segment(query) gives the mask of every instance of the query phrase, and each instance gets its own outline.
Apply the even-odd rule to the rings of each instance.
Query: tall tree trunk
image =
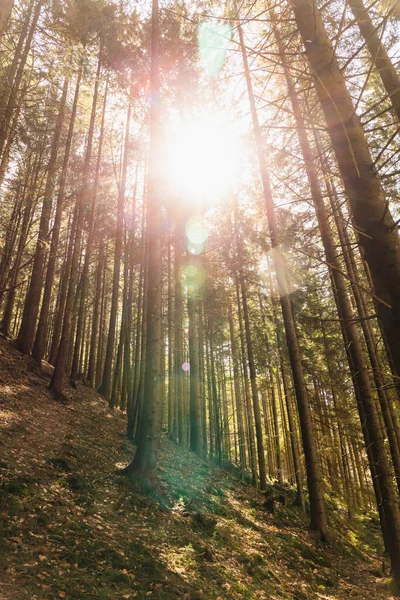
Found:
[[[90,386],[95,387],[95,370],[97,350],[99,330],[100,307],[101,293],[102,275],[105,267],[104,262],[104,242],[101,240],[98,257],[96,272],[96,278],[94,290],[94,302],[92,320],[89,355],[89,359],[87,377]]]
[[[193,276],[187,268],[187,297],[189,328],[189,354],[190,376],[190,407],[189,411],[190,431],[190,449],[201,457],[203,448],[202,433],[201,410],[199,380],[198,329],[198,304],[200,281],[200,271],[197,266],[199,262],[198,257],[192,256],[187,251],[187,258],[193,269]]]
[[[383,84],[398,120],[400,123],[400,77],[390,59],[382,42],[377,29],[370,18],[369,13],[362,0],[347,0],[350,7],[361,34],[364,39]]]
[[[150,96],[152,100],[150,124],[150,159],[149,170],[146,229],[148,264],[148,274],[146,295],[147,309],[147,320],[146,324],[147,338],[145,379],[144,386],[144,392],[146,399],[140,421],[140,429],[137,436],[137,451],[131,464],[124,471],[128,473],[140,472],[153,480],[156,476],[157,454],[160,435],[161,393],[160,384],[161,341],[162,274],[161,270],[162,258],[161,188],[157,173],[160,158],[159,153],[160,128],[161,122],[159,99],[160,84],[159,77],[159,43],[158,0],[153,0],[152,4],[151,63],[151,75]]]
[[[2,3],[0,7],[0,35],[2,35],[6,28],[11,15],[12,10],[14,2],[14,0],[2,0]]]
[[[352,288],[358,312],[361,320],[361,324],[374,378],[388,440],[399,491],[400,493],[400,454],[397,434],[398,430],[397,422],[395,420],[395,413],[392,413],[390,406],[390,400],[386,391],[383,376],[384,370],[378,354],[373,329],[367,315],[367,311],[362,291],[359,286],[359,278],[354,259],[353,252],[347,232],[343,226],[342,217],[340,210],[328,181],[328,192],[331,202],[332,210],[334,214],[345,261],[348,273],[352,283]]]
[[[122,248],[123,228],[126,183],[129,154],[129,137],[131,114],[131,104],[129,100],[126,122],[125,137],[121,181],[119,187],[115,244],[115,248],[113,272],[113,281],[112,296],[105,361],[102,382],[98,391],[109,401],[111,397],[112,371],[112,367],[115,339],[116,321],[118,308],[119,294],[120,272]]]
[[[274,202],[273,201],[268,171],[264,153],[263,142],[255,102],[242,29],[240,25],[238,27],[247,87],[258,154],[259,163],[271,241],[272,253],[277,280],[290,360],[298,407],[306,466],[307,480],[310,500],[311,520],[310,527],[316,531],[322,540],[326,538],[327,525],[319,461],[309,402],[302,365],[300,348],[296,330],[295,323],[289,296],[284,264],[279,245],[279,239],[276,222]]]
[[[293,8],[296,22],[305,46],[305,52],[310,65],[316,89],[325,117],[329,133],[349,200],[354,222],[360,234],[360,243],[370,270],[376,294],[379,298],[378,313],[380,322],[388,342],[397,374],[400,375],[400,241],[396,225],[388,207],[388,203],[359,119],[355,113],[351,98],[318,9],[315,0],[292,0],[291,4]],[[400,558],[397,579],[400,587]]]
[[[243,275],[241,275],[241,280],[240,285],[242,294],[243,310],[247,348],[247,353],[249,369],[255,424],[259,473],[259,483],[261,491],[266,489],[266,469],[264,448],[262,427],[257,384],[256,377],[256,371],[251,338],[250,322],[248,313],[247,292]]]
[[[40,366],[44,356],[48,326],[49,311],[53,286],[60,232],[67,175],[69,159],[76,116],[79,93],[82,75],[82,64],[78,73],[68,131],[61,173],[54,220],[53,229],[49,252],[49,256],[42,302],[36,335],[32,350],[32,356]]]
[[[293,462],[295,474],[297,493],[296,501],[305,513],[305,502],[303,486],[303,477],[299,444],[294,412],[292,406],[292,401],[290,396],[288,383],[285,368],[284,356],[280,331],[280,325],[277,312],[276,301],[273,295],[272,279],[269,271],[269,280],[271,299],[273,319],[275,330],[279,361],[279,366],[281,374],[286,407],[288,418],[289,432],[290,436]]]
[[[31,46],[33,38],[44,2],[44,0],[38,0],[33,13],[33,17],[29,29],[18,67],[14,80],[10,85],[11,87],[1,123],[0,126],[0,157],[2,153],[7,139],[7,135],[14,111],[17,105],[17,99],[24,70]]]
[[[47,178],[44,193],[37,243],[34,258],[29,288],[25,301],[21,325],[16,344],[19,350],[26,354],[30,354],[34,340],[43,284],[47,242],[52,207],[52,203],[57,166],[57,161],[60,139],[64,122],[65,106],[69,82],[67,77],[64,82],[54,134],[51,145],[51,152],[47,170]]]
[[[97,105],[99,78],[100,73],[98,69],[96,76],[89,128],[88,137],[82,176],[82,186],[76,200],[76,231],[73,240],[73,246],[67,296],[61,338],[58,348],[54,371],[49,388],[52,394],[56,397],[62,397],[62,386],[63,376],[66,370],[72,337],[73,313],[74,300],[78,281],[78,276],[85,211],[90,193],[89,180],[94,129]]]
[[[78,377],[78,368],[80,355],[79,350],[80,345],[83,335],[83,319],[84,305],[86,301],[89,281],[89,271],[94,235],[94,225],[96,205],[99,182],[104,135],[105,114],[107,101],[108,83],[108,76],[107,74],[103,103],[103,108],[100,127],[99,143],[93,189],[89,212],[87,220],[87,229],[88,229],[84,263],[81,275],[79,297],[77,305],[78,311],[78,316],[77,329],[71,373],[71,379],[75,381]],[[96,78],[100,78],[101,62],[99,59]]]
[[[210,420],[213,419],[215,432],[215,453],[218,464],[221,465],[223,456],[222,447],[221,425],[220,414],[220,398],[217,389],[217,385],[215,363],[215,358],[216,354],[215,347],[214,332],[209,321],[209,340],[210,354],[211,384],[212,402],[213,414],[210,414]]]
[[[175,389],[174,349],[173,306],[173,273],[171,245],[171,238],[168,241],[168,295],[167,299],[168,305],[168,436],[173,440],[174,424]]]
[[[311,148],[307,136],[295,89],[287,68],[286,61],[282,60],[288,85],[293,111],[298,129],[298,134],[319,226],[333,286],[334,295],[340,319],[342,333],[354,385],[358,408],[366,445],[372,444],[371,454],[378,477],[378,482],[384,503],[384,509],[387,523],[395,519],[394,534],[391,542],[393,555],[396,561],[396,550],[397,544],[400,558],[400,515],[392,482],[374,398],[360,340],[347,294],[344,278],[341,271],[336,252],[329,221],[312,156]],[[276,32],[281,56],[284,60],[284,53],[280,41],[278,33]]]
[[[49,356],[49,362],[54,365],[56,360],[58,347],[60,339],[61,333],[65,310],[71,264],[73,248],[73,242],[75,235],[77,220],[77,205],[76,203],[69,217],[69,224],[65,241],[64,260],[60,270],[59,284],[57,306],[57,310],[54,321]]]
[[[249,444],[249,459],[252,475],[253,484],[256,486],[258,482],[258,475],[256,449],[256,444],[253,425],[253,417],[248,378],[248,367],[245,335],[243,325],[242,310],[240,296],[239,282],[236,276],[235,281],[237,306],[238,310],[239,333],[240,333],[241,352],[245,395],[245,402],[247,417],[248,434]]]
[[[246,452],[245,448],[246,444],[244,430],[242,400],[240,390],[240,380],[239,357],[234,327],[231,304],[228,305],[228,312],[231,350],[233,367],[234,389],[235,402],[238,428],[238,439],[240,463],[242,471],[246,468]]]
[[[175,380],[174,384],[175,392],[175,400],[177,411],[177,427],[179,444],[183,445],[185,432],[184,403],[183,358],[183,310],[182,287],[182,246],[183,228],[181,219],[177,219],[175,226],[175,242],[174,246],[175,268],[175,338],[174,342],[175,360]]]

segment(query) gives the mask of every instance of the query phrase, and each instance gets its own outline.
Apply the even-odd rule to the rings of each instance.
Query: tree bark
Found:
[[[52,394],[56,397],[62,397],[62,386],[63,376],[66,370],[67,366],[71,340],[72,339],[73,311],[74,300],[78,281],[78,273],[81,251],[81,243],[83,231],[84,217],[90,191],[89,186],[90,165],[91,163],[94,128],[97,104],[99,77],[99,71],[98,69],[95,82],[88,136],[82,178],[82,186],[80,191],[76,200],[76,229],[75,236],[73,240],[73,246],[67,296],[61,338],[58,348],[54,371],[49,388]]]
[[[46,248],[48,244],[49,227],[52,207],[52,201],[54,189],[57,166],[57,160],[61,135],[64,121],[65,107],[69,82],[67,77],[64,82],[54,134],[51,145],[51,152],[47,170],[47,178],[44,193],[38,236],[28,292],[25,301],[21,325],[16,344],[20,351],[29,355],[34,341],[37,322],[43,285],[46,254]]]
[[[318,9],[314,0],[291,0],[296,22],[305,47],[305,52],[310,65],[316,89],[325,117],[329,133],[349,201],[354,222],[360,234],[360,243],[370,270],[376,294],[383,302],[379,302],[378,313],[380,322],[390,348],[397,375],[400,375],[400,240],[380,179],[375,169],[374,162],[359,119],[355,113],[351,98]],[[400,563],[398,577],[400,583]]]
[[[150,123],[150,159],[149,170],[146,229],[148,261],[147,301],[147,319],[146,323],[147,339],[144,391],[146,402],[144,402],[140,422],[140,429],[137,436],[137,451],[132,462],[124,471],[130,474],[139,472],[154,480],[156,476],[157,454],[160,436],[161,394],[160,367],[162,342],[161,337],[162,328],[161,315],[162,300],[161,296],[162,278],[161,266],[162,262],[161,186],[157,174],[159,159],[159,145],[161,120],[159,100],[160,83],[159,78],[159,45],[158,0],[153,0],[152,4],[151,63],[151,75],[150,96],[152,100]]]
[[[115,339],[117,313],[118,309],[119,293],[120,274],[122,247],[124,212],[127,172],[129,156],[129,137],[131,114],[131,103],[129,102],[126,121],[125,137],[123,157],[122,174],[121,181],[119,187],[116,230],[115,239],[115,249],[113,271],[113,283],[110,316],[105,360],[102,383],[98,391],[101,394],[109,401],[111,397],[112,373],[112,367]]]
[[[347,0],[361,34],[364,39],[370,53],[374,65],[375,65],[391,103],[395,114],[400,123],[400,77],[390,59],[382,42],[377,30],[370,17],[369,13],[362,0]]]
[[[310,500],[311,522],[310,527],[317,532],[322,541],[326,538],[327,530],[327,525],[320,467],[313,426],[311,413],[301,359],[301,354],[291,305],[288,293],[288,287],[283,259],[279,245],[279,239],[276,222],[275,210],[264,152],[262,136],[255,103],[247,57],[241,26],[238,24],[238,29],[243,60],[248,94],[250,104],[253,126],[257,146],[258,158],[266,208],[275,271],[277,279],[283,318],[298,407],[306,465],[307,481]]]

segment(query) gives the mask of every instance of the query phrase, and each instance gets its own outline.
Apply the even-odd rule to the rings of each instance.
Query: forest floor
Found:
[[[388,581],[381,572],[381,548],[376,518],[356,518],[349,524],[339,507],[330,501],[331,534],[328,543],[318,544],[307,529],[307,520],[297,508],[280,505],[272,516],[263,507],[263,496],[232,472],[222,470],[165,440],[162,444],[159,471],[163,492],[156,494],[137,483],[116,474],[116,464],[130,461],[134,449],[124,436],[125,420],[118,412],[110,413],[106,402],[93,391],[82,386],[68,390],[68,403],[54,402],[47,390],[49,375],[40,377],[28,371],[26,358],[0,339],[0,414],[2,430],[0,440],[0,598],[6,600],[56,599],[64,597],[68,600],[144,598],[193,600],[230,599],[345,600],[353,599],[376,600],[391,597]]]

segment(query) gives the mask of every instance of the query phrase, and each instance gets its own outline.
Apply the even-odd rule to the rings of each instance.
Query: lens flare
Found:
[[[187,221],[185,229],[186,235],[190,243],[195,246],[198,245],[203,245],[206,241],[208,237],[208,228],[200,218],[196,217],[192,217]]]
[[[198,29],[198,39],[200,64],[206,75],[213,76],[217,75],[222,68],[225,62],[228,48],[232,35],[232,29],[229,24],[220,22],[204,22],[199,24]]]

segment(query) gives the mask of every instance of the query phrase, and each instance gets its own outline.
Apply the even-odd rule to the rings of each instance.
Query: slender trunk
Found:
[[[184,433],[185,429],[184,416],[184,408],[183,367],[183,311],[182,288],[182,238],[183,234],[182,229],[182,224],[179,219],[175,225],[175,245],[174,249],[175,259],[175,338],[174,342],[175,358],[175,400],[177,408],[177,418],[178,439],[181,446],[184,442]]]
[[[168,305],[168,436],[173,440],[174,422],[175,388],[174,357],[174,352],[173,303],[173,273],[171,251],[171,239],[168,242]]]
[[[158,0],[153,0],[152,7],[151,62],[151,83],[150,88],[152,101],[150,123],[150,155],[146,229],[148,264],[148,275],[146,295],[147,311],[146,331],[147,335],[146,361],[144,391],[146,399],[141,416],[140,427],[137,438],[137,450],[133,461],[126,469],[129,473],[137,471],[144,473],[149,479],[156,478],[157,453],[160,435],[161,393],[160,385],[161,339],[162,324],[161,320],[162,294],[162,248],[161,197],[161,188],[157,174],[157,170],[160,159],[159,152],[159,145],[161,118],[160,114],[159,97],[160,84],[159,79],[159,43]]]
[[[77,205],[76,202],[69,220],[70,224],[65,242],[65,252],[64,261],[61,267],[60,272],[58,296],[57,309],[57,313],[54,322],[49,358],[49,362],[54,365],[56,360],[58,347],[60,339],[63,321],[64,317],[70,271],[75,233],[77,221]]]
[[[76,200],[76,229],[75,236],[73,240],[73,246],[67,296],[61,338],[58,349],[54,372],[51,380],[50,387],[51,393],[57,397],[62,395],[62,380],[67,367],[70,345],[72,337],[73,311],[74,300],[78,281],[78,273],[81,251],[81,243],[83,230],[85,211],[90,193],[89,180],[94,128],[96,112],[98,91],[99,77],[100,73],[98,68],[95,82],[88,136],[82,179],[82,186],[79,194]]]
[[[259,473],[259,482],[261,491],[266,489],[266,469],[264,448],[262,427],[257,384],[256,379],[256,371],[251,338],[251,334],[247,300],[247,292],[243,277],[242,275],[240,284],[242,295],[243,311],[247,349],[247,353],[249,369],[255,424]]]
[[[65,191],[69,159],[76,116],[79,93],[82,74],[82,67],[81,65],[78,75],[76,83],[73,104],[70,119],[61,173],[54,220],[52,236],[50,246],[46,277],[41,308],[38,325],[32,351],[33,357],[40,366],[44,356],[48,326],[49,310],[50,306],[59,241]],[[55,359],[55,356],[51,356],[50,362]]]
[[[349,5],[361,34],[364,39],[370,53],[374,65],[375,65],[391,103],[395,114],[400,123],[400,77],[391,61],[381,40],[381,38],[369,15],[369,13],[362,0],[348,0]]]
[[[347,294],[345,282],[336,253],[329,221],[322,193],[312,157],[311,149],[307,136],[297,97],[285,61],[284,68],[287,80],[293,111],[298,129],[298,134],[317,217],[327,261],[329,266],[334,295],[340,319],[342,333],[354,386],[362,429],[366,445],[371,444],[371,454],[378,477],[378,482],[384,503],[384,509],[387,523],[395,520],[397,524],[389,535],[394,537],[391,542],[394,561],[399,560],[399,577],[400,575],[400,515],[391,479],[390,471],[380,427],[373,391],[370,384],[368,371],[364,358],[363,351]],[[280,43],[279,36],[277,36],[278,46]],[[283,51],[281,47],[280,52],[283,57]]]
[[[90,386],[95,387],[95,370],[99,330],[100,311],[102,279],[102,275],[105,267],[104,262],[104,242],[101,241],[99,250],[96,274],[96,279],[94,293],[94,302],[92,320],[91,336],[90,341],[89,360],[87,378]]]
[[[240,390],[240,381],[239,358],[238,350],[235,335],[231,304],[228,305],[229,314],[230,341],[233,367],[234,391],[238,430],[238,435],[239,453],[241,469],[244,470],[246,466],[246,454],[245,447],[246,443],[244,433],[242,401]]]
[[[189,353],[190,375],[190,407],[189,411],[190,431],[190,449],[194,452],[201,456],[203,448],[202,433],[201,410],[199,382],[199,366],[198,343],[198,307],[199,289],[201,284],[200,279],[200,272],[197,265],[199,261],[197,257],[190,255],[187,251],[187,258],[190,259],[193,269],[193,275],[190,275],[191,271],[187,270],[187,297],[189,328]]]
[[[119,190],[118,198],[117,219],[115,239],[115,248],[113,272],[113,283],[110,316],[105,360],[102,383],[98,391],[108,400],[110,400],[112,379],[112,367],[115,339],[116,321],[118,308],[119,294],[120,272],[122,247],[124,211],[127,173],[129,157],[129,137],[131,113],[131,103],[129,102],[127,114],[123,157],[122,174]]]
[[[215,350],[214,333],[209,322],[209,335],[210,357],[211,381],[212,402],[213,410],[213,414],[210,415],[210,419],[212,418],[214,422],[215,434],[215,453],[218,464],[221,465],[223,456],[222,451],[221,425],[220,416],[220,399],[218,394],[217,387],[215,364]]]
[[[248,378],[248,373],[245,336],[243,326],[242,311],[240,297],[239,283],[237,277],[235,281],[236,291],[236,296],[238,311],[238,317],[240,337],[242,362],[246,407],[249,444],[249,458],[252,475],[253,484],[257,486],[258,479],[258,475],[256,451],[256,444],[253,425],[253,417]]]
[[[327,525],[319,461],[309,402],[302,365],[300,348],[289,296],[284,264],[282,255],[279,246],[279,239],[276,222],[274,202],[273,201],[268,171],[264,153],[263,142],[254,97],[250,73],[241,26],[238,26],[247,87],[258,154],[263,189],[271,241],[272,253],[280,297],[280,301],[284,324],[298,407],[306,466],[307,480],[310,502],[311,522],[310,527],[316,531],[322,540],[326,538]]]
[[[89,268],[91,259],[94,236],[94,226],[97,196],[99,185],[100,169],[101,165],[104,134],[105,113],[106,109],[108,86],[108,76],[107,76],[103,102],[103,108],[100,128],[99,143],[92,196],[89,213],[87,220],[87,230],[88,228],[84,262],[80,280],[78,304],[78,315],[77,330],[71,372],[71,379],[74,380],[78,379],[80,353],[79,350],[84,331],[83,324],[83,318],[84,306],[86,301],[89,281]],[[96,78],[100,78],[101,63],[99,59]]]
[[[0,125],[0,157],[2,153],[7,139],[8,130],[15,109],[17,105],[17,99],[24,70],[31,46],[33,38],[44,2],[44,0],[38,0],[38,1],[34,10],[32,21],[30,25],[25,44],[15,76],[15,78],[11,85],[11,89],[9,93],[8,100],[4,112],[2,121]]]
[[[25,301],[21,325],[16,344],[19,350],[26,354],[30,354],[34,340],[43,284],[47,242],[48,238],[53,196],[57,166],[57,161],[60,139],[64,122],[65,106],[69,82],[67,77],[64,82],[54,134],[51,145],[51,152],[47,170],[47,178],[44,193],[37,243],[34,258],[29,288]]]

